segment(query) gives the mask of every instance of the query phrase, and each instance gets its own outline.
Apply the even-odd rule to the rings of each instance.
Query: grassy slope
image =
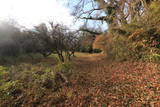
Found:
[[[49,107],[54,105],[57,107],[105,107],[109,106],[113,107],[118,106],[132,106],[130,107],[137,106],[160,106],[160,65],[152,63],[128,62],[114,62],[108,59],[106,59],[104,55],[100,54],[90,54],[76,53],[77,58],[74,58],[73,63],[74,67],[72,71],[65,73],[72,85],[67,86],[62,83],[58,83],[58,90],[55,90],[55,85],[52,87],[44,87],[43,81],[40,79],[36,80],[41,82],[35,82],[34,80],[26,82],[27,85],[33,83],[33,85],[29,87],[23,87],[23,91],[19,94],[15,96],[11,96],[14,98],[9,98],[6,100],[0,100],[1,105],[4,106],[7,104],[16,105],[32,106]],[[47,63],[47,67],[53,68],[53,64],[54,60],[50,58],[46,59],[41,59],[41,67],[38,65],[34,65],[33,69],[31,73],[37,75],[37,69],[38,73],[43,72],[46,68],[44,68],[45,63]],[[33,79],[35,77],[27,77]]]

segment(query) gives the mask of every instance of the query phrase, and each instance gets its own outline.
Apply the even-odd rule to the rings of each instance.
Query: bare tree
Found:
[[[120,26],[129,23],[136,18],[142,16],[144,12],[147,8],[151,1],[154,1],[152,0],[78,0],[77,4],[73,6],[75,7],[74,8],[73,15],[74,15],[79,19],[81,19],[97,21],[97,20],[100,21],[108,23],[109,27]],[[71,1],[75,1],[73,0],[68,0]]]

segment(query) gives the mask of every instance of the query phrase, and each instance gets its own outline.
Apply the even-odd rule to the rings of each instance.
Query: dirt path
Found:
[[[155,90],[154,93],[156,93],[160,94],[160,87],[157,83],[158,82],[160,83],[159,79],[158,79],[160,76],[157,72],[160,71],[155,68],[159,65],[154,64],[138,63],[122,62],[124,63],[113,62],[109,60],[106,59],[104,55],[98,54],[100,55],[90,55],[83,57],[76,58],[74,61],[75,67],[74,72],[70,77],[70,81],[71,81],[73,85],[70,92],[71,92],[71,96],[70,98],[66,100],[66,104],[69,107],[113,107],[117,106],[121,107],[132,106],[130,107],[137,106],[151,106],[151,104],[155,106],[159,105],[160,98],[156,94],[152,95],[149,93],[153,93],[151,89],[147,88],[146,89],[149,80],[150,83],[156,83],[157,85],[156,87],[151,84],[151,87],[155,88],[159,87],[159,90]],[[155,75],[155,80],[153,80],[151,76]]]

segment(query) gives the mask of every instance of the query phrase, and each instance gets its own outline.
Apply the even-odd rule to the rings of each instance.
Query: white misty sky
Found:
[[[42,22],[54,21],[55,22],[63,23],[68,26],[72,24],[74,17],[70,15],[70,13],[69,9],[65,8],[62,4],[63,3],[58,2],[58,0],[0,0],[0,20],[5,20],[12,19],[16,20],[19,24],[27,27],[28,28],[32,28],[32,26],[36,25]]]

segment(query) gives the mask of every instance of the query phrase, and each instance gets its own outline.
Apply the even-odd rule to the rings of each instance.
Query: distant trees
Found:
[[[74,53],[79,46],[79,39],[77,33],[75,32],[70,31],[67,27],[59,24],[53,24],[52,22],[48,24],[51,26],[45,26],[47,25],[43,23],[34,27],[34,29],[26,30],[21,31],[19,28],[12,24],[8,23],[2,24],[0,27],[0,55],[1,57],[6,56],[10,56],[17,57],[21,55],[26,54],[30,56],[37,53],[42,55],[45,57],[46,57],[52,54],[52,53],[57,54],[60,60],[60,61],[64,62],[66,60],[64,59],[70,60],[72,55],[73,57],[74,55]]]
[[[51,28],[51,32],[49,32],[50,36],[49,42],[52,47],[53,50],[52,51],[56,53],[61,61],[63,62],[65,60],[64,55],[65,54],[67,59],[70,60],[72,55],[74,56],[74,53],[79,46],[79,38],[76,32],[72,31],[72,32],[65,26],[59,24],[53,25],[52,21],[50,24]]]
[[[80,39],[80,46],[79,51],[84,52],[92,53],[93,51],[92,44],[95,38],[95,36],[94,35],[87,32],[81,32],[81,35],[79,39]]]
[[[6,56],[12,56],[17,57],[15,56],[19,55],[21,50],[20,49],[19,41],[15,38],[17,38],[17,35],[21,35],[21,33],[19,29],[13,25],[9,23],[3,22],[2,24],[1,22],[0,29],[0,55],[1,57]]]

